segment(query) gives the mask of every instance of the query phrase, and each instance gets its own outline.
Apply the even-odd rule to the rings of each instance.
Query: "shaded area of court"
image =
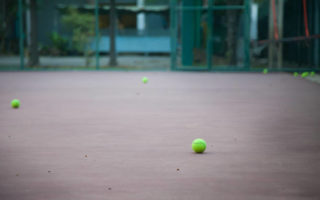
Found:
[[[250,73],[237,74],[233,73],[129,72],[5,72],[0,75],[0,199],[6,200],[21,199],[29,200],[38,199],[116,200],[131,199],[211,199],[245,200],[284,199],[320,199],[320,173],[320,85],[288,74],[270,74],[266,75]],[[199,137],[205,139],[208,145],[205,154],[199,155],[193,153],[191,149],[192,140]],[[10,108],[10,100],[18,97],[21,101],[21,108],[16,110]],[[142,84],[140,79],[144,76],[149,77],[149,84]]]

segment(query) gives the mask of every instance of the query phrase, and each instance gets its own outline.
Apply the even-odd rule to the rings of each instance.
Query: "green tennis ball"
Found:
[[[20,106],[20,101],[17,99],[13,99],[11,102],[12,109],[13,108],[19,108]]]
[[[263,70],[263,74],[267,74],[268,73],[268,69],[266,68],[264,69]]]
[[[308,76],[309,74],[309,72],[303,72],[301,75],[302,78],[304,78]]]
[[[293,75],[294,77],[298,77],[299,75],[299,73],[298,72],[294,72]]]
[[[195,153],[203,153],[205,151],[206,147],[206,143],[203,139],[198,138],[194,140],[193,140],[192,144],[192,148]]]
[[[142,82],[146,84],[148,82],[148,78],[147,77],[143,77],[142,80]]]
[[[315,72],[313,70],[310,74],[310,76],[314,76],[315,74]]]

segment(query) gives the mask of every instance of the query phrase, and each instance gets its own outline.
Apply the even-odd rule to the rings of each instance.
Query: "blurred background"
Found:
[[[266,68],[277,71],[318,71],[320,67],[320,2],[316,0],[1,0],[0,5],[0,70],[86,69],[165,70],[250,71],[256,71]]]

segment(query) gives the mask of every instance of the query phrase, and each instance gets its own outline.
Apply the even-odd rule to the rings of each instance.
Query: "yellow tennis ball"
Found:
[[[142,80],[142,82],[146,84],[148,82],[148,78],[147,77],[143,77]]]
[[[304,78],[308,76],[309,76],[309,72],[303,72],[301,75],[302,78]]]
[[[12,109],[13,108],[19,108],[20,106],[20,101],[17,99],[13,99],[11,102]]]
[[[203,139],[198,138],[194,140],[193,140],[192,144],[192,148],[195,153],[203,153],[205,151],[206,147],[206,143]]]
[[[268,69],[266,68],[264,69],[263,70],[263,74],[268,74]]]

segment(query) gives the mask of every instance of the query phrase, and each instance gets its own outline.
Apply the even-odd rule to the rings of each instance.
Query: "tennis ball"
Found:
[[[11,102],[12,109],[13,108],[19,108],[20,106],[20,101],[17,99],[13,99]]]
[[[142,80],[142,82],[146,84],[148,82],[148,78],[147,77],[143,77]]]
[[[310,76],[314,76],[315,74],[315,72],[313,70],[310,74]]]
[[[304,78],[308,76],[309,74],[309,72],[303,72],[301,75],[302,78]]]
[[[194,140],[193,140],[192,144],[192,148],[195,153],[203,153],[205,151],[206,147],[206,143],[203,139],[198,138]]]
[[[263,74],[267,74],[268,73],[268,69],[266,68],[264,69],[263,70]]]
[[[298,77],[299,75],[299,73],[298,72],[294,72],[293,75],[294,77]]]

